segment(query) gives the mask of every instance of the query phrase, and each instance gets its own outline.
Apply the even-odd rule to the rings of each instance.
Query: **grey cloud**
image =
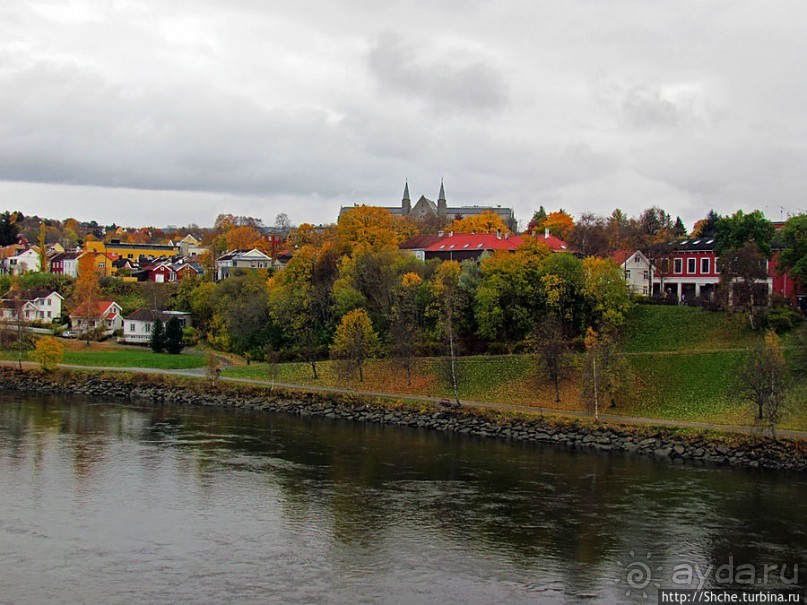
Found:
[[[486,111],[500,109],[506,105],[508,97],[506,83],[501,75],[483,60],[470,58],[463,61],[449,61],[445,58],[435,59],[426,56],[422,49],[403,43],[397,35],[388,34],[379,38],[367,57],[368,68],[382,89],[388,89],[404,97],[417,98],[442,112]]]

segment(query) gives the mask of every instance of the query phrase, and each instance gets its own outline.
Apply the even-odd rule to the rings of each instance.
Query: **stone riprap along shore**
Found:
[[[433,430],[472,436],[540,443],[550,443],[574,449],[581,448],[610,453],[628,453],[696,463],[807,472],[807,442],[796,439],[772,440],[769,436],[651,426],[598,424],[586,420],[496,413],[469,409],[441,410],[428,403],[418,406],[345,395],[298,391],[197,379],[185,379],[149,374],[101,373],[61,371],[48,375],[35,370],[21,370],[0,367],[0,390],[72,395],[132,402],[245,409]]]

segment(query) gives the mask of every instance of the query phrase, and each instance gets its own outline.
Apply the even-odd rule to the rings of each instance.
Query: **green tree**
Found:
[[[0,214],[0,246],[5,246],[17,243],[19,235],[19,223],[24,217],[19,211],[14,212],[6,211]]]
[[[759,209],[747,214],[740,210],[729,217],[724,217],[718,220],[716,225],[715,244],[716,250],[721,257],[729,250],[739,250],[747,244],[754,244],[766,259],[771,259],[771,244],[775,231],[771,222],[765,218],[763,213]]]
[[[582,294],[588,306],[590,315],[590,325],[601,331],[610,332],[618,328],[623,322],[632,305],[622,272],[614,262],[609,259],[590,257],[583,261],[584,279]]]
[[[766,423],[774,439],[776,438],[775,427],[781,418],[783,410],[784,397],[789,381],[789,374],[779,337],[771,330],[765,335],[764,343],[753,351],[747,363],[740,374],[740,379],[743,393],[746,399],[752,402],[755,407],[757,421]]]
[[[157,318],[153,324],[150,339],[150,346],[153,352],[160,353],[164,351],[166,343],[166,337],[164,325],[161,319]]]
[[[802,285],[807,286],[807,214],[799,214],[788,219],[778,234],[783,247],[778,256],[778,267],[783,272],[788,272],[799,280]]]
[[[270,313],[269,291],[265,273],[258,271],[249,271],[243,274],[231,276],[217,283],[211,293],[210,306],[213,312],[209,325],[208,341],[217,348],[241,355],[247,352],[255,359],[261,359],[265,345],[275,336],[276,328]]]
[[[349,377],[358,372],[359,381],[363,383],[363,369],[366,359],[372,356],[379,350],[379,339],[373,328],[371,319],[364,309],[355,309],[344,316],[340,324],[337,328],[335,336],[330,348],[331,356],[344,362]]]
[[[172,317],[167,323],[165,329],[165,348],[169,354],[179,354],[182,350],[184,346],[183,341],[183,332],[181,324],[177,317]]]

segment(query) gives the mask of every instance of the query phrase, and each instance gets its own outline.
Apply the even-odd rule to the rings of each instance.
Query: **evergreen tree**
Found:
[[[182,327],[178,318],[174,317],[167,322],[165,332],[165,347],[168,353],[173,354],[179,354],[183,347],[183,338]]]
[[[150,346],[153,352],[158,353],[162,352],[165,348],[166,342],[164,326],[162,320],[158,318],[154,323],[152,329],[150,341]]]
[[[673,230],[674,235],[678,237],[683,237],[687,235],[687,231],[685,226],[682,220],[679,215],[676,220]]]

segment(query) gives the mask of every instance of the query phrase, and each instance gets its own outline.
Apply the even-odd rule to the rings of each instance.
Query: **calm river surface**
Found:
[[[779,567],[769,574],[767,586],[788,586],[795,576],[802,587],[807,573],[807,477],[769,472],[702,468],[621,455],[614,456],[393,428],[222,410],[112,405],[75,398],[52,398],[0,393],[0,603],[450,603],[631,602],[656,602],[656,586],[682,586],[682,570],[706,576],[705,586],[742,586],[752,571],[761,581],[765,564]],[[652,580],[640,576],[650,569]]]

